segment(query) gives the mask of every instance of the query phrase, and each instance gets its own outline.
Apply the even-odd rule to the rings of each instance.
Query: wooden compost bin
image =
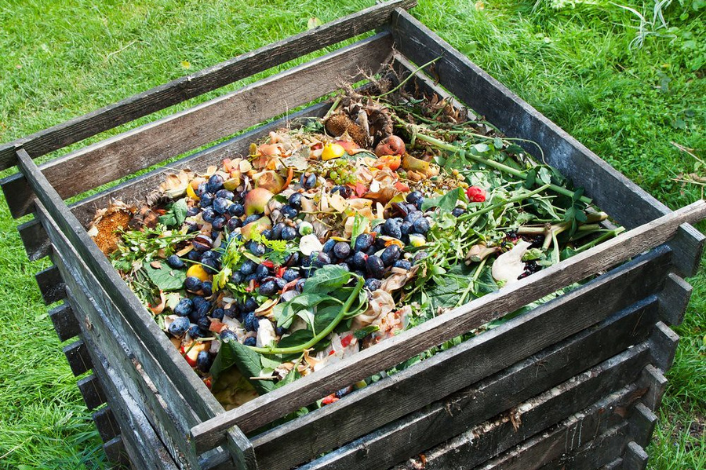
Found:
[[[14,218],[34,212],[34,219],[18,227],[31,260],[49,256],[55,265],[36,276],[46,302],[64,301],[49,313],[61,340],[77,337],[64,351],[75,375],[93,371],[78,384],[93,415],[110,460],[138,468],[231,468],[254,469],[451,468],[521,469],[548,468],[645,468],[648,444],[665,384],[663,373],[671,366],[678,337],[667,326],[680,323],[692,289],[681,277],[695,274],[705,238],[689,224],[706,217],[706,204],[702,201],[672,213],[406,13],[414,1],[400,0],[386,2],[159,87],[100,110],[0,147],[0,170],[17,165],[20,172],[1,182]],[[437,84],[416,76],[417,85],[452,95],[510,136],[536,141],[543,148],[546,162],[559,170],[629,231],[614,239],[434,319],[226,413],[83,229],[98,209],[116,198],[129,202],[143,197],[171,170],[188,167],[199,172],[227,157],[247,152],[250,143],[285,123],[280,119],[69,205],[63,201],[267,120],[334,91],[339,79],[360,80],[360,70],[376,70],[391,58],[398,69],[408,71],[439,56],[432,72]],[[324,396],[502,316],[559,289],[587,278],[592,279],[573,291],[403,371],[357,391],[335,403],[265,432],[254,432],[265,425]],[[146,115],[370,30],[378,33],[306,63],[194,107],[80,149],[37,167],[33,159]],[[327,105],[314,105],[296,115],[322,115]]]

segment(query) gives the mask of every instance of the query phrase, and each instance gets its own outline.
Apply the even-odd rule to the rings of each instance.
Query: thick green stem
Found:
[[[284,348],[269,348],[249,347],[254,351],[261,354],[290,354],[299,353],[311,348],[331,333],[344,318],[349,311],[355,301],[358,297],[364,283],[362,277],[358,277],[356,285],[351,294],[342,307],[339,313],[328,326],[313,338],[307,342],[301,345]]]
[[[527,179],[527,173],[497,162],[466,152],[465,157],[482,164],[484,164],[498,170],[515,176],[521,179]],[[416,138],[427,142],[440,149],[449,151],[457,154],[461,149],[453,145],[440,140],[417,132]],[[574,192],[554,184],[550,184],[546,186],[554,192],[573,198]],[[579,199],[588,204],[592,202],[590,198],[583,196]]]
[[[495,209],[506,206],[506,205],[521,201],[525,199],[533,196],[542,192],[547,189],[548,189],[549,185],[544,185],[537,189],[532,191],[510,199],[504,202],[492,205],[471,213],[465,214],[458,217],[457,221],[463,221],[482,215]]]

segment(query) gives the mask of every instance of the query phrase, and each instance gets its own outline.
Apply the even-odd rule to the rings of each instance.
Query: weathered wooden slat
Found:
[[[622,458],[617,458],[617,459],[607,464],[600,469],[602,470],[622,470],[622,466],[623,462]]]
[[[128,454],[121,435],[119,435],[103,444],[103,449],[107,459],[111,463],[112,468],[128,468],[130,464]]]
[[[58,236],[55,227],[47,220],[48,232],[59,251],[53,253],[52,257],[57,267],[66,273],[70,292],[67,300],[81,319],[84,339],[89,338],[100,345],[101,352],[110,356],[114,375],[118,375],[130,396],[134,397],[141,412],[151,424],[168,450],[180,460],[190,463],[192,467],[197,467],[197,457],[189,452],[190,446],[186,439],[188,430],[197,420],[193,411],[153,358],[137,338],[133,329],[122,321],[114,321],[120,319],[117,310],[104,310],[100,307],[106,305],[112,306],[98,285],[91,286],[80,282],[88,276],[86,266],[80,263],[72,269],[67,259],[74,263],[78,263],[77,255],[65,246],[65,240]],[[38,205],[38,216],[44,220],[45,215],[43,206]],[[66,258],[60,253],[67,253]]]
[[[652,346],[651,351],[655,365],[664,372],[670,369],[673,362],[679,340],[679,336],[675,333],[667,326],[662,322],[658,322],[655,326],[651,339]]]
[[[480,298],[364,350],[331,367],[325,368],[249,402],[236,409],[228,411],[192,429],[192,437],[198,448],[206,451],[223,440],[225,430],[235,424],[248,432],[350,384],[395,365],[434,346],[515,310],[556,290],[614,266],[620,262],[661,244],[671,238],[682,223],[699,221],[706,213],[706,202],[700,201],[629,231],[615,238],[493,293]]]
[[[88,410],[93,410],[106,402],[105,392],[104,392],[99,380],[95,375],[90,375],[79,380],[77,384]]]
[[[596,155],[484,71],[405,11],[397,9],[392,18],[392,29],[397,49],[405,56],[420,65],[440,57],[433,65],[433,76],[438,78],[442,85],[477,113],[485,117],[508,136],[525,138],[536,142],[543,149],[546,162],[556,168],[565,176],[572,179],[576,185],[584,187],[588,195],[604,210],[626,227],[633,228],[669,212],[668,208],[604,162]],[[522,144],[531,154],[536,154],[536,146],[527,143]]]
[[[10,143],[0,146],[0,171],[15,165],[15,148],[19,146],[25,147],[30,155],[35,158],[136,119],[250,76],[270,68],[379,27],[388,22],[390,14],[395,8],[410,8],[417,4],[415,0],[393,0],[376,5],[326,24],[315,29],[301,33],[234,58],[128,98],[122,101]]]
[[[149,422],[138,406],[135,400],[120,377],[111,366],[89,335],[86,336],[85,340],[89,346],[89,351],[92,357],[94,365],[94,372],[104,384],[104,389],[108,398],[109,407],[103,408],[111,410],[116,424],[115,429],[123,438],[125,448],[134,467],[139,469],[146,468],[164,470],[175,470],[179,468],[169,454],[163,444],[158,438]],[[102,436],[107,430],[101,431],[99,426],[99,432]],[[181,468],[185,468],[182,461]],[[103,442],[109,441],[113,436]]]
[[[681,324],[693,290],[692,286],[683,279],[674,273],[670,273],[667,278],[662,292],[660,295],[660,307],[662,314],[662,319],[670,325],[675,326]]]
[[[701,258],[706,240],[706,236],[689,224],[684,224],[677,232],[674,238],[670,243],[675,252],[675,266],[678,273],[685,277],[695,276],[699,269]]]
[[[649,334],[649,324],[640,326],[640,316],[657,315],[654,306],[624,313],[603,323],[598,327],[584,331],[523,361],[422,410],[407,416],[302,467],[307,470],[342,469],[358,466],[364,468],[386,468],[442,442],[504,411],[512,409],[528,399],[558,385],[602,361],[598,368],[588,374],[596,375],[599,368],[606,372],[594,387],[602,389],[602,393],[619,388],[634,381],[649,359],[648,343],[644,342],[615,356],[619,352]],[[624,334],[625,328],[634,325],[637,329],[634,339]]]
[[[35,218],[19,225],[17,229],[19,233],[29,260],[34,261],[41,259],[48,255],[51,249],[51,247],[41,225]]]
[[[566,435],[571,435],[572,439],[567,439],[567,451],[576,443],[577,429],[580,422],[582,436],[591,436],[591,429],[584,429],[584,424],[595,428],[593,434],[600,433],[609,427],[620,422],[623,418],[616,410],[629,408],[634,401],[635,383],[602,397],[597,391],[589,390],[582,396],[582,402],[574,402],[576,387],[589,381],[597,381],[595,377],[589,378],[583,374],[578,377],[577,384],[569,381],[522,404],[515,408],[513,413],[505,413],[493,419],[471,428],[460,435],[432,449],[423,451],[424,460],[418,457],[413,458],[402,464],[395,466],[393,470],[415,470],[421,468],[428,470],[441,470],[445,469],[466,470],[474,467],[558,423],[557,428],[564,426]],[[592,398],[594,402],[583,403]],[[573,416],[580,412],[581,416]]]
[[[319,454],[338,447],[377,428],[492,374],[604,319],[616,312],[661,289],[661,281],[667,273],[670,265],[670,249],[663,247],[626,265],[526,314],[395,375],[370,385],[339,401],[294,420],[253,439],[262,466],[271,470],[286,468],[316,458]],[[302,447],[294,437],[303,433],[317,436],[316,440]],[[449,374],[448,370],[465,370],[464,374]],[[507,344],[517,345],[508,351]]]
[[[565,455],[556,460],[541,467],[541,470],[564,470],[568,469],[577,470],[593,470],[609,463],[622,454],[626,446],[626,441],[627,423],[622,423],[610,429],[587,444],[582,448],[573,453]]]
[[[643,470],[646,468],[648,460],[648,455],[644,449],[638,444],[631,441],[628,444],[623,457],[623,470]]]
[[[47,213],[76,252],[77,256],[101,285],[107,297],[117,308],[133,328],[137,336],[144,344],[144,349],[152,353],[169,378],[180,378],[180,390],[185,399],[194,406],[194,410],[202,420],[213,416],[223,409],[183,359],[129,288],[95,244],[24,150],[20,149],[17,154],[21,169]]]
[[[667,380],[659,369],[650,364],[642,372],[638,383],[642,388],[646,388],[647,392],[644,396],[642,400],[646,407],[651,410],[657,410],[660,406],[662,397],[666,388]]]
[[[73,312],[68,302],[61,305],[50,310],[48,314],[50,319],[59,338],[62,342],[74,337],[80,333],[80,328]]]
[[[44,303],[48,305],[61,300],[66,297],[65,285],[58,270],[54,265],[39,272],[35,275],[35,279],[41,292]]]
[[[91,359],[86,346],[82,339],[80,339],[62,348],[72,372],[76,376],[80,375],[93,368],[92,367]]]
[[[341,81],[355,82],[364,78],[363,71],[377,71],[391,54],[392,39],[389,33],[383,32],[376,35],[218,98],[79,150],[41,166],[43,173],[62,198],[67,198],[110,182],[251,126],[285,113],[290,109],[307,103],[336,90]],[[13,217],[24,215],[33,209],[31,188],[20,173],[5,179],[1,184]]]
[[[630,416],[630,437],[639,445],[645,447],[649,444],[651,438],[658,419],[654,413],[642,403],[638,403]]]
[[[106,442],[120,434],[120,428],[114,416],[110,406],[107,406],[92,414],[92,418],[102,440]]]

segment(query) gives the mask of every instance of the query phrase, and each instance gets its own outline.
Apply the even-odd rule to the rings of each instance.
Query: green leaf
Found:
[[[263,368],[260,355],[236,340],[223,341],[223,342],[210,370],[212,377],[217,381],[221,374],[235,365],[243,376],[249,380],[258,393],[263,394],[275,389],[275,384],[270,381],[264,380],[250,380],[251,377],[258,377]]]
[[[279,348],[284,348],[295,347],[303,344],[309,341],[314,337],[313,333],[309,330],[302,330],[304,329],[296,331],[290,335],[283,338],[279,342],[276,347]]]
[[[313,293],[324,294],[344,286],[350,279],[352,275],[349,271],[338,265],[327,265],[317,270],[314,275],[305,282],[303,289],[303,293]]]
[[[334,304],[322,308],[318,308],[315,316],[313,325],[315,333],[322,331],[333,321],[341,310],[341,306]]]
[[[212,286],[214,291],[217,291],[221,289],[226,285],[230,278],[232,271],[227,265],[224,268],[215,275],[214,274]]]
[[[463,190],[460,188],[455,188],[444,195],[436,198],[426,198],[422,206],[422,212],[434,207],[438,207],[442,211],[450,212],[455,208],[457,201],[461,198],[465,197]]]
[[[151,281],[162,291],[174,291],[182,288],[186,277],[186,272],[182,270],[174,269],[170,267],[165,263],[161,263],[161,268],[153,268],[148,262],[144,262],[143,267]]]
[[[362,339],[369,335],[370,334],[379,331],[379,326],[375,325],[369,325],[367,326],[354,332],[354,336],[358,339]]]
[[[364,233],[369,224],[369,220],[359,214],[355,214],[352,230],[350,245],[353,250],[355,241],[358,236]]]

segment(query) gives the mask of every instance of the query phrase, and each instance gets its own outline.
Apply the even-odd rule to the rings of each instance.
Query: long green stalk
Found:
[[[340,312],[326,328],[307,342],[301,345],[284,348],[269,348],[249,347],[254,351],[261,354],[293,354],[302,352],[314,346],[332,332],[344,318],[357,298],[364,284],[362,277],[358,277],[357,283],[351,294],[342,307]]]

